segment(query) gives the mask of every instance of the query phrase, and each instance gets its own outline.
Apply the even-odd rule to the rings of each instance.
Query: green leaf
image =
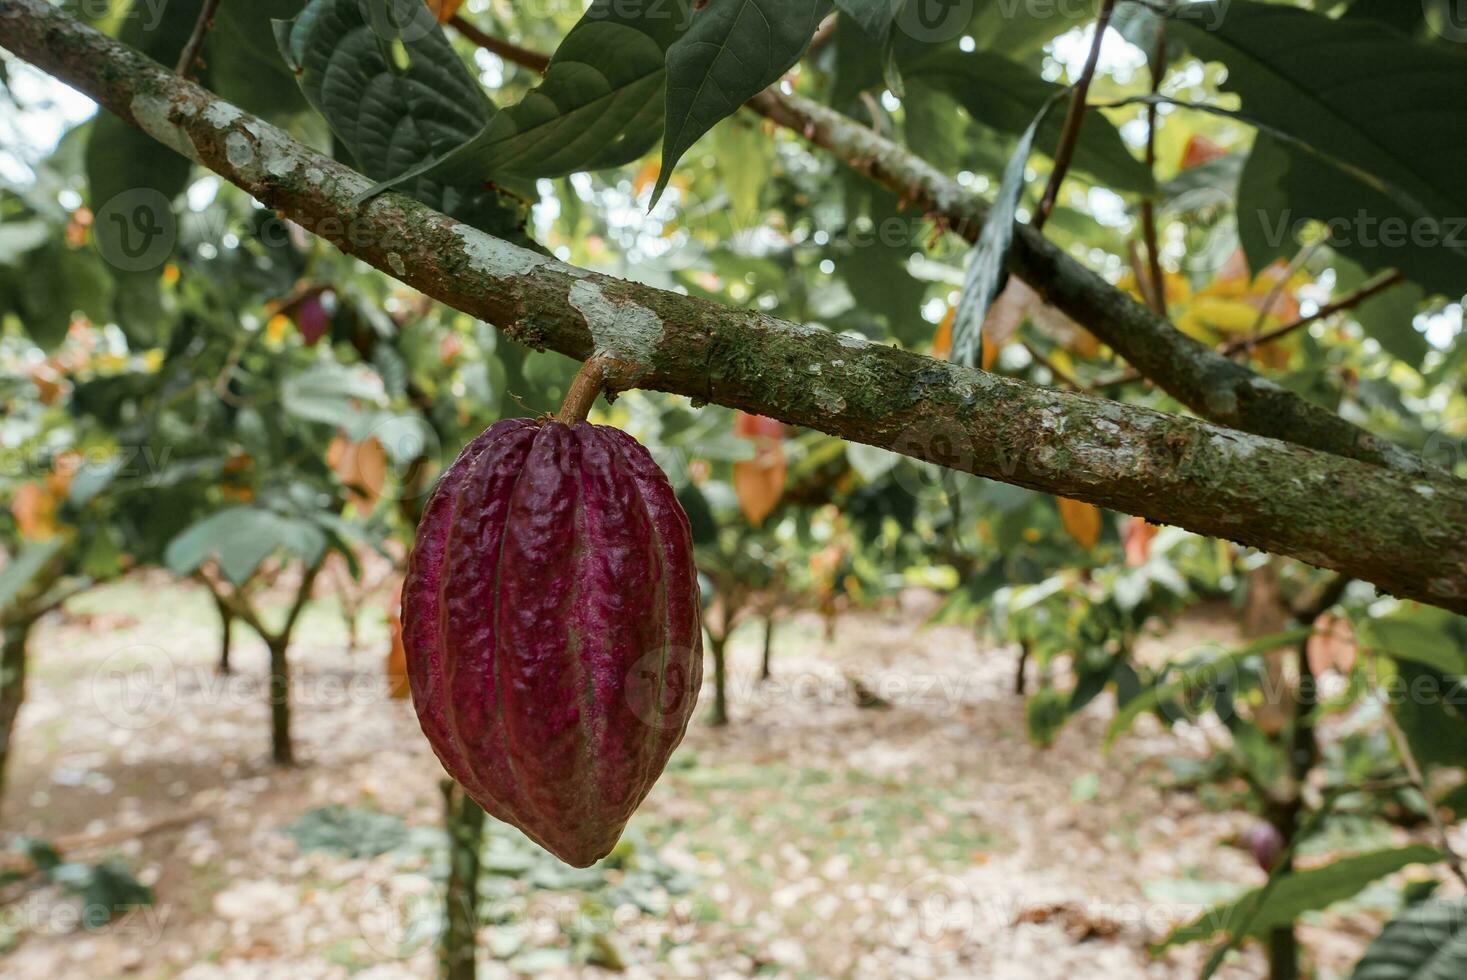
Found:
[[[1403,606],[1389,615],[1366,621],[1361,631],[1361,642],[1366,647],[1395,659],[1414,662],[1453,677],[1467,676],[1467,619],[1433,607],[1419,606]]]
[[[830,11],[833,0],[710,0],[695,12],[689,30],[667,50],[667,96],[662,171],[652,200],[659,198],[681,157],[719,121],[735,112],[747,100],[774,83],[803,55],[823,17]]]
[[[1118,710],[1106,732],[1103,746],[1107,749],[1143,714],[1198,689],[1217,685],[1231,678],[1242,661],[1280,647],[1301,642],[1311,636],[1312,628],[1302,628],[1261,638],[1240,648],[1177,671],[1139,693]]]
[[[249,580],[264,560],[278,550],[284,550],[309,565],[319,560],[326,547],[326,537],[317,525],[302,519],[286,517],[258,507],[237,507],[223,510],[192,525],[169,544],[164,558],[171,573],[181,577],[190,575],[211,558],[217,561],[221,571],[229,581],[238,586]]]
[[[993,52],[948,50],[939,51],[902,68],[915,97],[924,87],[944,92],[959,102],[974,120],[1002,134],[1026,134],[1037,114],[1069,89],[1041,78],[1033,71]],[[1154,188],[1152,173],[1131,152],[1114,126],[1099,111],[1089,111],[1082,122],[1073,163],[1075,169],[1120,191],[1146,193]],[[1043,121],[1033,143],[1042,152],[1053,154],[1060,143],[1064,114],[1051,114]]]
[[[1204,940],[1223,932],[1232,933],[1246,926],[1248,936],[1261,936],[1272,930],[1292,923],[1306,912],[1320,910],[1353,897],[1374,881],[1414,864],[1431,864],[1441,861],[1444,855],[1436,848],[1424,845],[1411,845],[1401,848],[1387,849],[1346,857],[1322,867],[1288,874],[1278,879],[1262,906],[1257,906],[1263,889],[1252,890],[1235,901],[1209,909],[1195,920],[1172,931],[1155,949]]]
[[[152,890],[138,881],[127,866],[120,859],[110,858],[98,864],[63,863],[47,872],[52,881],[81,898],[82,906],[82,922],[90,930],[100,929],[113,919],[142,906],[153,904],[154,896]]]
[[[1238,0],[1217,1],[1186,6],[1172,28],[1198,56],[1228,65],[1226,88],[1242,96],[1244,114],[1301,141],[1315,152],[1262,137],[1254,153],[1275,158],[1251,181],[1245,168],[1244,189],[1274,187],[1265,207],[1256,198],[1240,197],[1240,217],[1251,263],[1260,262],[1260,231],[1246,232],[1246,224],[1261,220],[1279,231],[1306,217],[1334,223],[1336,247],[1371,271],[1395,266],[1429,290],[1456,296],[1467,267],[1467,243],[1462,243],[1456,220],[1467,213],[1467,192],[1456,164],[1467,152],[1467,115],[1458,94],[1467,82],[1467,63],[1448,51],[1409,39],[1368,20],[1334,19],[1295,7]],[[1431,247],[1412,225],[1425,215],[1438,220]],[[1324,162],[1320,155],[1349,164],[1352,174]],[[1291,239],[1275,247],[1291,251]]]
[[[375,409],[385,404],[385,396],[376,379],[366,373],[348,368],[334,361],[320,363],[304,371],[287,377],[281,385],[281,403],[287,413],[297,418],[352,430],[349,434],[358,437],[365,436],[359,431],[364,416],[375,415]]]
[[[1423,333],[1415,328],[1413,320],[1425,299],[1424,289],[1412,282],[1404,282],[1356,306],[1350,314],[1386,352],[1419,370],[1431,348]],[[1365,285],[1369,278],[1358,265],[1340,255],[1335,265],[1337,295],[1344,295]]]
[[[373,858],[397,849],[408,842],[408,830],[397,816],[334,804],[306,812],[283,830],[294,840],[299,851],[331,851],[353,858]]]
[[[1041,108],[1019,140],[1005,169],[1002,181],[979,238],[970,254],[963,291],[958,302],[953,331],[952,362],[978,368],[982,362],[983,335],[982,328],[988,312],[1003,286],[1005,263],[1013,238],[1017,212],[1026,184],[1026,169],[1036,135],[1058,99],[1049,99]]]
[[[65,543],[59,536],[45,541],[25,543],[0,570],[0,612],[5,610],[48,568]]]
[[[544,81],[515,105],[500,110],[479,133],[421,171],[423,176],[455,182],[553,177],[623,165],[644,156],[660,138],[668,49],[687,27],[687,0],[667,0],[654,4],[629,4],[621,0],[597,0],[563,41],[548,65]]]
[[[891,28],[907,0],[835,0],[836,7],[850,15],[873,40],[884,41],[890,34]]]
[[[1420,903],[1408,909],[1388,924],[1370,946],[1352,974],[1352,980],[1456,980],[1467,975],[1467,899],[1438,899]]]
[[[377,181],[389,181],[411,197],[486,232],[523,244],[530,244],[523,229],[528,215],[526,203],[475,181],[455,184],[423,173],[425,166],[470,140],[488,124],[495,111],[473,76],[469,73],[425,5],[394,3],[387,0],[312,0],[299,17],[287,24],[277,24],[276,33],[282,56],[294,70],[306,99],[320,112],[365,175]],[[393,24],[389,12],[407,16],[407,23]]]
[[[309,108],[292,72],[279,56],[272,22],[278,20],[288,20],[300,14],[306,0],[251,0],[221,3],[206,41],[204,60],[209,69],[210,88],[229,101],[251,113],[278,123]]]

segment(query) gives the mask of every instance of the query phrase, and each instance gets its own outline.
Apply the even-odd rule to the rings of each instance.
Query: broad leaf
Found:
[[[1362,625],[1362,643],[1374,651],[1399,660],[1413,662],[1450,676],[1467,676],[1467,619],[1433,607],[1404,605],[1389,615],[1366,620]]]
[[[379,181],[396,180],[401,191],[438,210],[492,234],[527,244],[523,228],[528,212],[523,203],[477,182],[457,184],[415,174],[427,163],[474,137],[489,121],[495,110],[457,55],[425,5],[398,0],[313,0],[296,20],[276,25],[281,53],[294,70],[307,100],[321,113],[366,176]],[[392,14],[406,19],[394,24]]]
[[[1461,180],[1458,162],[1467,152],[1467,112],[1459,95],[1467,84],[1467,63],[1452,53],[1408,38],[1367,19],[1333,19],[1295,7],[1237,0],[1186,6],[1172,27],[1198,56],[1228,65],[1226,88],[1241,95],[1245,114],[1303,142],[1316,153],[1262,136],[1241,182],[1239,214],[1245,246],[1255,266],[1294,248],[1290,225],[1305,218],[1334,222],[1335,247],[1372,271],[1395,266],[1432,291],[1457,296],[1467,269],[1467,244],[1455,220],[1467,212],[1467,188]],[[1430,247],[1412,225],[1425,215],[1438,221]],[[1348,162],[1357,174],[1343,173],[1320,157]],[[1273,230],[1268,233],[1246,227],[1256,221]],[[1360,179],[1359,172],[1374,177],[1375,187]]]
[[[1043,105],[1019,140],[1007,166],[993,205],[978,240],[970,254],[964,287],[958,303],[953,332],[952,362],[972,367],[981,367],[983,348],[982,327],[990,309],[1003,287],[1005,262],[1013,237],[1017,212],[1025,186],[1025,173],[1036,135],[1055,103],[1052,99]]]
[[[60,536],[43,541],[26,543],[15,553],[11,554],[5,565],[0,568],[0,612],[4,611],[27,589],[34,583],[51,564],[66,543]]]
[[[471,138],[419,172],[424,176],[460,184],[483,179],[540,178],[619,166],[644,156],[661,136],[667,51],[687,25],[686,0],[649,4],[628,4],[619,0],[597,0],[560,45],[547,69],[544,81],[516,104],[502,110]]]
[[[1141,692],[1119,710],[1106,731],[1104,745],[1108,749],[1115,739],[1128,730],[1138,717],[1200,689],[1213,688],[1230,683],[1240,662],[1287,645],[1305,641],[1312,633],[1312,628],[1302,628],[1261,638],[1242,647],[1206,661],[1183,668]]]
[[[1352,974],[1352,980],[1456,980],[1467,975],[1467,899],[1450,900],[1439,899],[1426,901],[1408,909],[1387,925],[1370,946]]]
[[[221,571],[229,581],[238,586],[249,580],[264,560],[277,551],[284,551],[308,564],[318,561],[326,549],[326,536],[319,527],[303,519],[287,517],[259,507],[238,507],[221,511],[196,523],[170,542],[164,559],[171,573],[181,577],[190,575],[210,559],[216,560]]]
[[[1044,80],[1031,70],[995,53],[945,50],[903,66],[903,73],[915,95],[922,89],[942,91],[959,102],[974,120],[1002,134],[1024,134],[1040,110],[1068,90],[1063,86]],[[1121,191],[1149,193],[1155,185],[1150,171],[1129,150],[1116,129],[1101,112],[1093,110],[1086,114],[1076,147],[1073,168]],[[1045,119],[1033,141],[1038,150],[1052,154],[1058,147],[1065,114],[1056,112]],[[921,91],[922,98],[930,97],[929,92]]]
[[[803,55],[823,17],[831,10],[832,0],[709,0],[694,13],[691,27],[667,50],[667,106],[662,171],[653,199],[659,198],[680,159],[714,125],[737,110],[744,102],[778,80]]]
[[[204,59],[208,66],[210,88],[232,103],[252,113],[278,123],[309,108],[289,68],[279,57],[272,22],[297,17],[306,0],[238,0],[221,4],[207,38]]]
[[[835,5],[841,10],[852,17],[873,40],[884,41],[890,34],[891,28],[900,13],[907,0],[835,0]]]
[[[1413,864],[1432,864],[1444,859],[1441,850],[1425,845],[1411,845],[1345,857],[1323,867],[1290,873],[1277,880],[1263,904],[1259,906],[1262,889],[1250,891],[1237,900],[1211,909],[1192,922],[1175,929],[1158,945],[1157,949],[1207,939],[1218,933],[1233,933],[1246,928],[1248,936],[1261,936],[1276,928],[1290,924],[1307,912],[1321,910],[1352,897],[1377,880]]]
[[[1404,282],[1356,306],[1350,314],[1386,352],[1419,370],[1431,348],[1424,334],[1415,328],[1414,319],[1425,298],[1424,290],[1414,282]],[[1336,294],[1344,295],[1365,285],[1370,278],[1354,263],[1339,255],[1336,266]]]

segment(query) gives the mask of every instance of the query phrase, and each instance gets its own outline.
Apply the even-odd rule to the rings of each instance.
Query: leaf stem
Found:
[[[189,79],[202,51],[206,38],[214,23],[214,19],[222,0],[205,0],[192,33],[181,54],[176,69],[176,74],[184,78]]]
[[[1088,92],[1097,68],[1104,37],[1108,29],[1117,0],[1104,0],[1097,18],[1093,42],[1080,76],[1074,86],[1072,99],[1054,158],[1054,168],[1033,222],[1034,230],[1041,230],[1052,213],[1062,184],[1070,167],[1078,141],[1079,133],[1087,108]]]

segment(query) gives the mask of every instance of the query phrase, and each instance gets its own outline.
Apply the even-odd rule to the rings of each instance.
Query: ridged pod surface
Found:
[[[567,863],[584,868],[609,853],[685,733],[702,681],[700,600],[688,522],[664,474],[637,440],[612,427],[517,419],[498,422],[470,444],[439,481],[420,524],[403,592],[404,641],[413,700],[423,730],[448,773],[493,816],[514,825]]]

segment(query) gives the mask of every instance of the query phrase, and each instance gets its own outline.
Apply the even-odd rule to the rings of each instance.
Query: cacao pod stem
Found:
[[[604,391],[615,392],[617,377],[625,373],[627,366],[624,362],[602,355],[594,355],[585,361],[572,382],[560,410],[555,416],[555,420],[570,427],[585,421],[596,400]]]

